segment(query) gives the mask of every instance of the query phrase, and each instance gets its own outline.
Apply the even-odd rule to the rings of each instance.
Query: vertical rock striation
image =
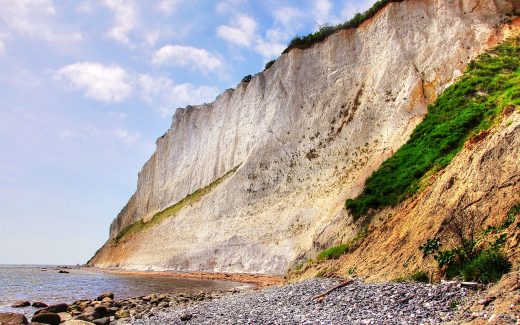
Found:
[[[157,150],[139,173],[137,190],[110,227],[110,239],[91,260],[91,264],[104,267],[117,266],[127,268],[281,273],[294,261],[311,251],[353,235],[357,230],[343,208],[345,199],[357,195],[371,172],[404,143],[427,111],[427,107],[464,69],[469,61],[504,37],[504,15],[519,6],[516,0],[409,0],[390,4],[355,30],[342,30],[306,50],[294,49],[280,57],[271,68],[253,77],[250,82],[239,84],[236,89],[223,92],[213,103],[177,110],[167,133],[157,140]],[[178,202],[198,189],[208,185],[238,165],[238,169],[208,194],[158,225],[119,241],[113,240],[121,230],[139,220],[148,221],[156,213]]]

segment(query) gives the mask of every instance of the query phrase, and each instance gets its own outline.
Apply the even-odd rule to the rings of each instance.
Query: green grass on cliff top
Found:
[[[461,149],[468,138],[489,128],[496,121],[505,106],[518,108],[520,104],[520,37],[507,41],[479,56],[476,60],[471,62],[463,76],[443,93],[429,109],[423,121],[416,127],[407,143],[381,165],[367,180],[361,194],[357,198],[346,200],[346,206],[351,212],[355,220],[364,215],[371,209],[376,209],[397,204],[418,191],[421,179],[429,170],[439,170],[446,166]]]
[[[329,36],[338,31],[342,30],[358,28],[362,23],[371,18],[389,3],[394,2],[401,2],[405,0],[379,0],[369,9],[362,13],[358,13],[351,19],[343,23],[333,26],[326,25],[321,27],[319,30],[314,33],[303,36],[295,36],[290,42],[287,48],[282,53],[286,53],[295,48],[304,49],[309,47],[324,40]]]
[[[199,189],[192,193],[173,205],[155,214],[149,221],[145,222],[141,219],[129,225],[121,230],[114,239],[114,243],[118,243],[124,239],[145,230],[155,226],[161,223],[166,219],[175,215],[186,206],[197,202],[221,183],[230,175],[236,171],[240,165],[229,171],[228,172],[205,187]]]

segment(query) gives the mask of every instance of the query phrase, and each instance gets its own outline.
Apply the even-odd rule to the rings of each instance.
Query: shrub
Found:
[[[415,129],[406,143],[380,166],[367,180],[361,194],[357,198],[346,200],[346,206],[356,220],[367,213],[369,209],[376,209],[397,204],[418,191],[423,176],[431,170],[444,168],[461,149],[468,138],[490,127],[505,106],[520,106],[520,37],[503,42],[503,43],[479,57],[476,61],[472,62],[463,76],[454,84],[446,89],[443,93],[429,109],[424,119]]]
[[[320,260],[338,259],[342,255],[347,253],[352,250],[356,248],[356,247],[363,239],[367,237],[368,233],[368,229],[369,228],[365,227],[359,231],[354,238],[350,239],[347,243],[332,247],[323,251],[318,255],[317,259]]]
[[[487,284],[488,283],[497,282],[503,275],[511,270],[512,265],[504,254],[500,250],[507,238],[506,229],[514,223],[514,219],[520,212],[520,203],[512,207],[508,212],[502,224],[497,227],[489,227],[484,230],[478,239],[471,239],[467,236],[473,236],[477,232],[474,228],[476,218],[469,214],[462,214],[452,219],[452,226],[448,225],[448,230],[455,234],[459,241],[459,245],[451,249],[441,250],[441,246],[438,238],[428,239],[426,244],[419,246],[425,257],[435,253],[434,258],[441,270],[448,279],[457,278],[468,281],[474,281]],[[461,219],[460,216],[466,216]]]
[[[252,80],[252,75],[246,75],[246,76],[242,78],[242,82],[248,83],[249,82]]]
[[[264,71],[268,69],[274,64],[276,60],[272,60],[268,62],[265,64],[265,66]]]
[[[419,271],[412,273],[410,276],[410,280],[413,281],[417,282],[428,283],[430,282],[429,275],[424,271]]]
[[[425,283],[429,283],[430,281],[429,275],[424,271],[419,270],[411,274],[404,277],[400,277],[392,281],[397,282],[404,282],[411,281]]]
[[[345,244],[340,244],[340,245],[332,247],[323,251],[318,255],[317,259],[320,260],[324,260],[337,259],[342,255],[349,251],[349,246]]]
[[[474,281],[487,284],[499,281],[501,276],[511,270],[511,264],[503,253],[496,249],[489,249],[481,252],[478,256],[467,263],[461,266],[458,272],[463,280],[468,281]]]

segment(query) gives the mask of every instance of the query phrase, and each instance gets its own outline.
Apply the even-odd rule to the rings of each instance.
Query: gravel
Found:
[[[131,324],[137,325],[160,324],[435,324],[448,321],[453,317],[453,306],[459,303],[469,292],[458,284],[388,283],[366,284],[358,281],[332,292],[321,302],[310,301],[312,297],[338,284],[338,280],[328,279],[312,279],[298,283],[224,296],[223,298],[203,302],[187,307],[154,311],[152,316],[140,319],[132,319]]]

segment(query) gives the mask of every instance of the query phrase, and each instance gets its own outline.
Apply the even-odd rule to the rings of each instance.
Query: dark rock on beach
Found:
[[[61,320],[60,316],[56,313],[44,312],[33,316],[31,320],[33,322],[37,322],[45,324],[56,325],[60,324]]]
[[[22,314],[14,313],[0,313],[0,324],[5,325],[17,325],[28,324],[27,318]]]
[[[44,308],[49,307],[46,303],[42,302],[33,302],[32,305],[33,307],[38,308]]]
[[[108,298],[112,299],[113,301],[114,297],[114,293],[112,292],[107,292],[102,294],[95,299],[98,301],[103,301],[103,299]]]
[[[189,313],[185,313],[185,314],[180,315],[180,317],[179,317],[181,321],[186,321],[190,320],[193,316],[193,315]]]
[[[35,315],[42,313],[54,313],[67,312],[70,305],[63,303],[60,304],[52,305],[39,310],[35,312]]]
[[[96,319],[92,321],[93,324],[100,325],[108,325],[112,322],[111,321],[109,317],[104,317],[102,318]]]
[[[13,308],[21,308],[30,306],[32,304],[28,301],[16,301],[15,303],[10,306]]]
[[[93,312],[94,319],[97,319],[106,317],[108,314],[107,308],[104,306],[96,306],[94,309],[94,314]]]

